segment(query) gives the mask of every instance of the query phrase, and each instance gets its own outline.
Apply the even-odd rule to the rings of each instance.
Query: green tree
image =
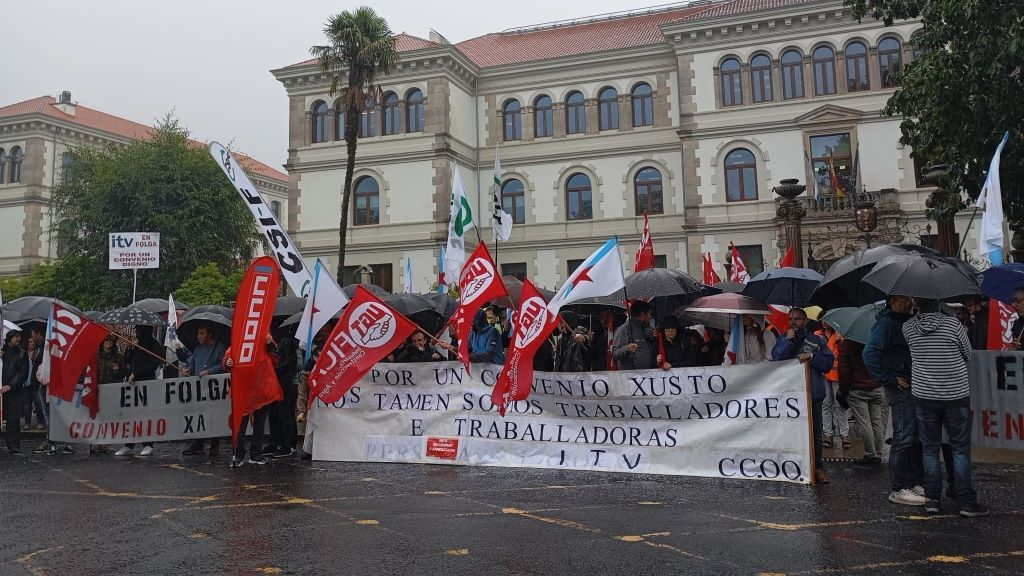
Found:
[[[25,276],[9,277],[0,279],[0,290],[3,294],[4,301],[7,302],[23,296],[48,296],[56,293],[56,279],[57,267],[53,265],[43,264],[34,268],[31,273]]]
[[[174,293],[176,299],[186,303],[191,306],[208,305],[227,305],[235,299],[244,271],[240,269],[234,270],[228,274],[224,274],[216,263],[211,262],[196,268]]]
[[[392,33],[387,22],[369,7],[361,7],[352,12],[344,11],[329,18],[323,29],[329,44],[312,46],[310,52],[319,61],[323,72],[331,77],[331,95],[340,91],[345,110],[345,139],[347,147],[347,163],[342,193],[339,229],[339,255],[336,278],[341,285],[344,276],[348,218],[361,112],[366,109],[368,103],[375,105],[379,98],[380,88],[377,82],[378,77],[389,73],[397,63],[399,56]]]
[[[920,18],[923,26],[913,37],[916,58],[904,70],[897,90],[886,106],[886,114],[903,116],[901,142],[912,146],[915,157],[948,164],[953,188],[965,191],[976,199],[986,178],[989,162],[1003,134],[1009,130],[1011,137],[1003,153],[1001,175],[1007,216],[1015,223],[1024,223],[1024,203],[1020,183],[1024,178],[1024,76],[1024,3],[1019,0],[845,0],[857,17],[872,16],[890,25],[896,20]]]
[[[226,271],[237,269],[252,256],[257,240],[254,222],[232,186],[204,148],[189,140],[187,132],[170,116],[155,126],[151,139],[108,148],[81,148],[75,150],[65,183],[55,188],[53,198],[56,232],[67,251],[57,265],[55,294],[85,308],[106,308],[124,305],[131,299],[131,271],[107,271],[108,234],[112,232],[159,232],[161,245],[160,269],[138,271],[138,297],[164,297],[180,285],[190,273],[202,264],[212,262]]]

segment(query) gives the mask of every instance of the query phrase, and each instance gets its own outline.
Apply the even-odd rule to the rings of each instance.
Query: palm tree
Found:
[[[352,12],[346,11],[330,17],[323,28],[329,44],[312,46],[309,52],[319,60],[322,70],[331,77],[331,95],[341,91],[345,112],[345,139],[347,147],[347,160],[342,199],[339,229],[339,254],[337,277],[339,284],[343,283],[349,208],[356,155],[360,115],[366,108],[368,103],[375,104],[379,97],[380,89],[377,78],[388,73],[395,67],[399,57],[393,35],[386,20],[369,7],[361,7]]]

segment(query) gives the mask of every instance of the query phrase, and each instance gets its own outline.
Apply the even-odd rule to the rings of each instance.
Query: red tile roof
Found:
[[[664,39],[660,26],[669,22],[701,15],[715,5],[702,4],[643,14],[627,15],[597,21],[563,25],[519,32],[494,33],[457,43],[456,47],[479,66],[484,67],[519,63],[619,49],[660,44]]]
[[[73,124],[130,139],[146,139],[152,134],[152,127],[123,118],[105,113],[76,103],[74,115],[63,112],[56,104],[56,99],[50,96],[43,96],[5,106],[0,108],[0,119],[17,116],[38,114]],[[246,155],[235,153],[236,157],[247,171],[269,179],[276,180],[287,183],[288,175]],[[196,145],[207,146],[196,141]]]
[[[777,9],[809,3],[814,0],[733,0],[716,5],[698,14],[693,14],[679,19],[681,22],[729,17],[753,12]]]
[[[441,47],[441,44],[432,41],[408,34],[403,32],[395,35],[396,48],[399,53],[425,49]],[[312,58],[287,66],[287,68],[309,65],[317,62],[317,58]]]

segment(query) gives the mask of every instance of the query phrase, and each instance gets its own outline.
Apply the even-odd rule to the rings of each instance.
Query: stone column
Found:
[[[311,111],[307,110],[304,114],[303,144],[305,146],[309,146],[311,143],[311,125],[312,115]]]
[[[802,203],[796,198],[805,191],[806,186],[799,184],[797,179],[784,179],[772,190],[783,199],[777,209],[777,216],[783,226],[786,250],[792,248],[795,256],[795,267],[804,267],[804,262],[802,249],[801,220],[806,214],[806,210]]]
[[[597,134],[599,131],[599,105],[597,99],[586,99],[585,104],[586,124],[587,122],[585,134]]]
[[[564,103],[560,102],[555,102],[552,107],[554,135],[555,138],[564,138],[566,135],[566,113]]]
[[[629,131],[633,129],[633,122],[631,102],[631,96],[627,93],[619,96],[619,130],[624,131]]]
[[[339,139],[339,135],[336,134],[336,124],[337,112],[334,108],[330,108],[325,119],[327,124],[325,132],[325,141],[331,142]]]

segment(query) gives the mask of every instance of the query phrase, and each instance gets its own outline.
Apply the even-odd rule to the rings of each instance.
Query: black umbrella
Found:
[[[841,307],[867,305],[883,299],[887,296],[875,287],[862,282],[864,276],[870,272],[876,264],[888,257],[912,254],[920,254],[942,259],[938,252],[924,246],[911,244],[890,244],[859,251],[835,262],[826,273],[821,283],[811,296],[810,303],[826,309]]]
[[[228,326],[230,326],[231,319],[233,318],[233,309],[228,307],[217,305],[200,305],[189,310],[182,319],[182,323],[197,315],[205,313],[209,313],[221,316],[228,320]]]
[[[213,332],[218,341],[227,344],[232,324],[231,315],[231,310],[224,308],[228,312],[228,316],[215,311],[193,309],[185,315],[177,329],[178,338],[190,349],[194,348],[196,344],[196,333],[199,327],[204,327]],[[207,307],[211,308],[222,308],[224,307]]]
[[[719,290],[723,293],[742,293],[746,285],[736,282],[720,282],[716,284],[713,287]]]
[[[357,286],[365,289],[375,296],[381,299],[391,295],[391,293],[383,288],[374,284],[359,283],[361,284],[352,284],[344,286],[342,290],[346,296],[350,299],[354,297]]]
[[[167,313],[168,306],[168,302],[166,299],[156,298],[146,298],[135,303],[133,306],[152,313],[162,315]],[[185,304],[175,300],[175,308],[179,311],[186,311],[190,308]]]
[[[435,304],[428,299],[423,295],[408,293],[388,295],[383,299],[385,303],[403,315],[408,316],[422,312],[435,312]]]
[[[290,316],[281,323],[279,327],[284,328],[290,326],[297,326],[301,320],[302,316],[302,312],[299,312]]]
[[[795,307],[803,307],[807,305],[813,292],[821,282],[824,277],[819,273],[810,269],[785,267],[762,272],[749,281],[743,290],[743,294],[766,304],[781,305]]]
[[[523,286],[523,282],[516,277],[509,275],[504,275],[502,279],[508,294],[508,298],[501,298],[494,301],[498,305],[506,307],[518,307],[521,301],[521,295]],[[536,287],[542,296],[546,301],[550,301],[554,297],[555,292],[540,287]]]
[[[274,317],[288,317],[297,313],[301,313],[305,307],[306,299],[295,296],[283,296],[277,298],[274,314]]]
[[[107,311],[99,316],[96,321],[103,324],[112,325],[139,326],[151,326],[155,327],[164,326],[166,323],[158,314],[144,310],[134,305]]]
[[[422,295],[432,303],[435,311],[446,319],[453,315],[458,305],[458,301],[446,293],[434,292]]]
[[[47,322],[54,303],[80,316],[85,316],[84,312],[65,302],[55,298],[39,296],[25,296],[11,301],[3,306],[4,318],[20,324],[31,322]]]
[[[871,272],[864,276],[863,282],[873,287],[885,295],[897,295],[930,300],[954,300],[981,294],[977,276],[966,271],[950,259],[931,257],[920,254],[906,254],[891,256],[877,263]]]
[[[696,297],[704,292],[706,287],[681,271],[663,268],[653,268],[636,272],[625,278],[625,292],[629,299],[635,299],[648,300],[654,298],[668,296],[685,296],[692,295]]]

